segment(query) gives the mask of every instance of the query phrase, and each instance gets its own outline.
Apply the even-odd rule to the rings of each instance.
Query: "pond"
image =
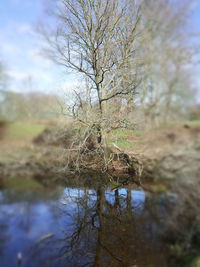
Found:
[[[76,186],[72,187],[58,186],[49,188],[41,186],[35,186],[31,188],[6,187],[0,191],[0,267],[25,266],[30,267],[43,266],[77,267],[90,266],[104,266],[157,267],[173,266],[166,237],[169,232],[170,225],[169,220],[177,200],[176,194],[152,194],[130,186],[113,191],[108,187],[103,186],[85,187],[80,188]],[[174,266],[184,266],[175,264]]]

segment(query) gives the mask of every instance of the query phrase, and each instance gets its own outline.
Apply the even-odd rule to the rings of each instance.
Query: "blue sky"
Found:
[[[8,75],[10,76],[11,80],[9,85],[10,89],[17,91],[24,91],[37,90],[47,92],[55,92],[66,89],[70,89],[77,84],[77,82],[72,75],[67,74],[63,75],[63,71],[49,60],[43,56],[41,52],[43,45],[43,40],[37,34],[35,30],[37,22],[44,16],[44,10],[45,6],[43,0],[0,0],[0,58],[6,64]],[[32,85],[30,87],[30,80]]]
[[[49,60],[44,58],[41,52],[43,45],[43,40],[39,38],[35,31],[33,29],[38,20],[42,19],[44,15],[45,0],[0,0],[0,58],[4,61],[7,66],[7,71],[11,79],[10,86],[12,90],[23,91],[32,90],[34,89],[47,92],[56,92],[59,90],[64,90],[73,88],[77,83],[77,81],[73,75],[67,74],[63,75],[63,70],[56,66]],[[197,4],[191,16],[191,24],[194,31],[200,31],[200,4]],[[200,87],[200,68],[197,66],[195,79]],[[32,81],[32,88],[31,90],[28,81]]]

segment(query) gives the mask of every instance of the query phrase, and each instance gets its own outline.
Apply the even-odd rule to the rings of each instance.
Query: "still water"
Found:
[[[113,192],[108,188],[98,186],[96,189],[84,188],[67,188],[59,186],[57,188],[49,189],[40,187],[36,189],[22,189],[6,188],[0,191],[0,267],[7,267],[21,266],[34,267],[39,266],[44,267],[57,266],[63,267],[103,266],[151,267],[169,266],[169,260],[168,249],[163,239],[165,233],[167,228],[166,218],[168,218],[176,200],[174,196],[168,197],[167,202],[164,194],[153,195],[138,189],[126,188],[122,188]]]

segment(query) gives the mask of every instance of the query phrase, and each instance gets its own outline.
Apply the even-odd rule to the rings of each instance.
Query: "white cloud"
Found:
[[[21,82],[30,77],[34,80],[37,81],[48,83],[52,83],[54,80],[52,76],[48,71],[40,70],[28,70],[27,72],[23,71],[13,70],[11,70],[6,73],[12,78],[10,79],[16,79],[14,80],[19,81]]]
[[[39,71],[33,71],[32,74],[34,78],[38,80],[42,80],[48,83],[52,83],[54,81],[54,77],[52,77],[51,73],[47,71],[37,70]]]
[[[60,87],[63,92],[67,92],[72,91],[75,89],[79,88],[81,86],[81,82],[75,81],[65,81],[61,82],[61,83]]]
[[[11,79],[14,79],[18,81],[21,81],[25,79],[30,76],[30,74],[26,72],[19,71],[9,70],[11,71],[7,71],[7,73]]]
[[[19,51],[18,47],[15,45],[9,42],[5,41],[0,43],[2,44],[0,45],[1,49],[1,53],[6,55],[9,54],[17,54]]]
[[[19,32],[20,33],[24,33],[22,34],[26,33],[24,34],[31,33],[33,32],[33,29],[31,25],[29,24],[24,24],[26,23],[18,25],[17,29]]]
[[[53,66],[54,65],[52,61],[50,60],[45,56],[43,54],[41,50],[42,49],[36,48],[34,48],[27,51],[27,56],[31,58],[30,59],[34,61],[34,63],[39,65],[41,67],[49,68]]]

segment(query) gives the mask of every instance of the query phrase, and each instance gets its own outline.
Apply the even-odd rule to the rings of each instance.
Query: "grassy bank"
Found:
[[[30,140],[34,137],[36,136],[44,130],[45,127],[46,126],[38,123],[24,122],[14,122],[7,124],[7,126],[5,132],[4,140],[9,141],[15,141]]]

